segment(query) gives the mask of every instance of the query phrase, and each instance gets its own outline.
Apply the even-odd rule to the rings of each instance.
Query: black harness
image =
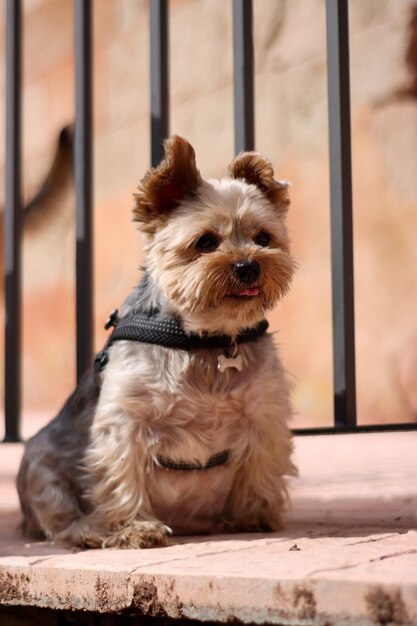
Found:
[[[100,374],[108,361],[108,352],[111,345],[116,341],[125,340],[164,346],[168,348],[185,350],[204,349],[222,349],[226,350],[240,344],[255,340],[264,335],[269,325],[267,321],[263,320],[253,327],[246,329],[237,335],[234,341],[229,335],[205,333],[201,335],[194,333],[186,333],[178,319],[172,318],[161,318],[158,311],[144,312],[134,312],[124,317],[119,317],[118,310],[114,309],[105,324],[105,330],[113,329],[101,351],[97,353],[94,363],[98,390],[100,385]],[[157,457],[158,463],[163,469],[186,470],[206,470],[226,463],[229,457],[230,452],[226,450],[210,457],[205,465],[198,464],[181,461],[175,462],[162,456]]]
[[[225,464],[229,458],[230,454],[230,450],[225,450],[225,451],[212,455],[204,465],[196,463],[192,463],[181,461],[177,463],[165,457],[158,455],[157,458],[158,463],[161,467],[165,469],[186,470],[205,470],[221,465]]]
[[[108,350],[115,341],[124,340],[160,345],[169,348],[185,350],[227,348],[244,343],[255,340],[264,335],[269,325],[267,321],[263,320],[256,325],[239,333],[233,341],[230,336],[221,334],[211,334],[205,333],[201,335],[194,333],[186,333],[178,319],[172,318],[161,318],[158,311],[152,311],[148,313],[135,312],[123,317],[119,317],[117,308],[111,312],[104,329],[114,328],[103,349],[97,353],[95,360],[96,373],[101,373],[108,361]]]

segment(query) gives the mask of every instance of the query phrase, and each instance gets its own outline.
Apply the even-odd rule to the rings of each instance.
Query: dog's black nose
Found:
[[[253,261],[243,261],[235,262],[233,266],[235,272],[241,282],[245,284],[252,284],[259,278],[260,274],[260,266],[257,261],[251,260]]]

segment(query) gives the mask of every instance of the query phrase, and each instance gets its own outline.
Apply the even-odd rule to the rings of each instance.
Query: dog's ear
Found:
[[[229,166],[228,171],[230,177],[243,180],[249,184],[255,185],[263,194],[277,209],[280,213],[285,214],[290,203],[288,192],[288,182],[275,179],[272,165],[270,161],[257,152],[242,152],[235,158]]]
[[[141,230],[152,232],[155,227],[155,220],[167,214],[187,196],[193,193],[202,182],[201,176],[196,166],[194,149],[189,142],[177,135],[164,141],[165,156],[161,163],[156,167],[148,171],[138,187],[137,191],[134,195],[135,202],[133,210],[133,219],[139,223]]]

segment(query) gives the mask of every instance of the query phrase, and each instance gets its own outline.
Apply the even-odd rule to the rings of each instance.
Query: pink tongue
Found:
[[[259,288],[257,287],[253,287],[251,288],[247,288],[237,293],[239,294],[236,295],[243,296],[254,296],[258,295],[259,291]]]

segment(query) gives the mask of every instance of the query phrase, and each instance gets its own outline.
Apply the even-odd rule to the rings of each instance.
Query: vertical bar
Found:
[[[354,306],[353,233],[352,200],[350,101],[348,0],[326,0],[329,127],[331,220],[333,329],[334,411],[335,427],[342,429],[356,427],[355,349]]]
[[[75,34],[75,95],[76,96],[74,162],[76,196],[76,335],[77,351],[76,364],[78,381],[90,362],[93,352],[93,240],[92,207],[92,5],[91,0],[74,0]]]
[[[254,59],[253,36],[253,13],[252,0],[233,0],[233,47],[234,69],[234,112],[235,134],[235,154],[248,150],[253,150],[255,145],[254,120]]]
[[[6,151],[4,239],[5,287],[5,441],[14,442],[19,440],[19,433],[21,402],[20,392],[21,386],[21,370],[20,366],[21,346],[21,208],[21,79],[22,75],[21,56],[21,0],[7,0],[6,11]]]
[[[150,0],[150,47],[151,101],[151,163],[152,167],[156,166],[164,156],[163,141],[169,134],[169,70],[168,47],[168,0]]]

